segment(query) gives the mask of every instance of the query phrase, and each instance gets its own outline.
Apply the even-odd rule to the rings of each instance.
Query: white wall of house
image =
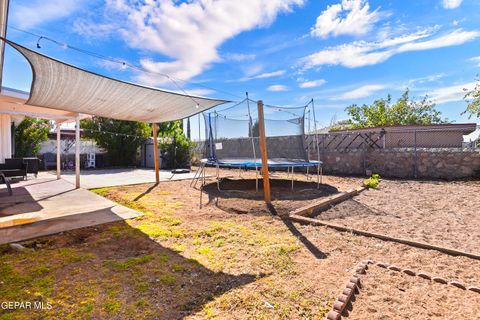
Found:
[[[80,149],[80,154],[97,153],[104,153],[105,151],[101,148],[99,148],[93,140],[81,140]],[[50,139],[41,143],[41,147],[38,153],[40,154],[51,153],[56,154],[56,140]],[[68,154],[70,155],[75,154],[75,143],[71,140],[68,141],[64,139],[61,142],[61,146],[62,154]]]
[[[12,149],[11,142],[11,120],[12,122],[10,115],[0,114],[0,163],[4,163],[5,159],[7,158],[11,158],[12,154],[11,153]]]

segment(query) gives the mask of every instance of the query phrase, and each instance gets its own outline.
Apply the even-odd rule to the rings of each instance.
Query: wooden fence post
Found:
[[[268,162],[267,147],[265,129],[263,103],[260,99],[257,103],[258,109],[258,117],[259,139],[259,144],[261,153],[262,165],[262,171],[264,190],[264,199],[267,205],[271,205],[271,195],[269,175]]]

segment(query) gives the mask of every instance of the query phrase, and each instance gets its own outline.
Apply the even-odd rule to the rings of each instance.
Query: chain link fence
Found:
[[[326,172],[342,174],[368,174],[372,172],[377,172],[390,176],[409,178],[428,177],[457,177],[476,176],[480,165],[480,126],[472,125],[452,125],[432,128],[408,128],[364,129],[313,134],[307,135],[305,143],[309,154],[311,158],[319,157],[323,161]],[[440,174],[435,174],[436,170]]]

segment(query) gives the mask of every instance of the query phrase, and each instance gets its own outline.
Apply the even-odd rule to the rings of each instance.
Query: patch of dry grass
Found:
[[[7,251],[1,254],[0,275],[0,296],[2,300],[47,301],[54,307],[50,310],[17,310],[0,313],[0,319],[24,319],[34,317],[47,317],[51,319],[108,318],[114,316],[129,319],[150,319],[162,314],[162,318],[173,319],[191,316],[195,318],[229,318],[234,315],[241,318],[319,318],[325,313],[332,298],[328,293],[321,296],[315,294],[314,284],[297,277],[299,268],[294,258],[302,244],[280,223],[268,215],[239,220],[224,214],[205,216],[195,214],[201,212],[191,198],[157,188],[147,194],[141,193],[149,186],[132,186],[96,189],[96,193],[141,212],[145,215],[133,220],[73,231],[42,239],[42,247],[36,247],[37,242],[29,243],[36,251],[21,253]]]

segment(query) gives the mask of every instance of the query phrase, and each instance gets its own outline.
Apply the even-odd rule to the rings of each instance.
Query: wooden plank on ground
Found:
[[[371,237],[387,241],[395,242],[423,249],[434,250],[454,256],[463,256],[478,260],[480,260],[480,255],[449,248],[433,245],[423,242],[400,238],[397,238],[381,234],[351,228],[312,218],[296,215],[290,215],[289,219],[296,222],[313,225],[320,226],[324,226],[328,227],[344,232],[349,232],[353,234],[362,236]]]
[[[0,221],[0,228],[5,228],[9,227],[16,226],[33,223],[39,221],[39,218],[37,217],[31,217],[29,218],[21,218],[11,219],[4,221]]]
[[[362,186],[357,188],[353,189],[321,199],[312,203],[308,205],[297,209],[290,212],[290,215],[294,215],[307,216],[314,211],[318,211],[328,209],[332,205],[339,203],[356,195],[366,188]]]

